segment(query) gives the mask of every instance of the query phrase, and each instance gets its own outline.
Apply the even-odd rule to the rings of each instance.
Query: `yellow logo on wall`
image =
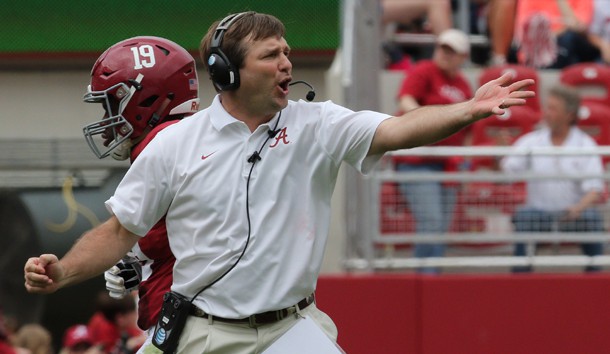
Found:
[[[70,230],[74,225],[79,214],[80,214],[91,223],[91,226],[94,227],[100,224],[100,221],[92,210],[77,202],[73,193],[73,176],[68,176],[64,181],[62,188],[62,198],[66,204],[68,213],[64,222],[58,224],[48,221],[45,222],[47,229],[56,233],[61,233]]]

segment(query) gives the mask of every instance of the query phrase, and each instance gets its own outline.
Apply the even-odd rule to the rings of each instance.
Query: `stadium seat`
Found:
[[[381,184],[380,199],[380,235],[387,235],[409,233],[415,233],[415,222],[407,204],[399,190],[398,183],[392,182],[385,182]],[[412,247],[410,243],[395,245],[375,245],[379,248],[389,251],[396,249],[403,249]]]
[[[517,138],[524,134],[533,130],[540,121],[540,113],[526,106],[516,106],[506,109],[505,115],[497,116],[492,116],[474,123],[472,129],[472,146],[504,146],[512,144]],[[471,169],[475,170],[483,168],[488,169],[494,169],[493,165],[495,160],[493,157],[476,157],[471,160]]]
[[[590,102],[585,102],[582,103],[578,113],[579,118],[577,124],[581,129],[591,135],[599,145],[610,145],[610,107],[600,103]]]
[[[408,207],[398,187],[398,183],[392,182],[386,182],[381,184],[381,221],[380,230],[382,234],[387,233],[412,233],[415,231],[414,220]]]
[[[471,182],[465,184],[459,193],[454,218],[454,232],[467,233],[499,234],[512,232],[510,221],[511,216],[517,206],[523,203],[525,199],[525,184],[521,182],[515,183]],[[494,249],[502,250],[510,244],[503,242],[457,243],[454,247],[465,249],[487,251]]]
[[[506,109],[504,114],[499,116],[495,115],[479,121],[473,124],[472,130],[473,138],[472,145],[493,145],[497,146],[500,142],[497,139],[501,137],[501,133],[507,133],[511,140],[507,143],[511,143],[517,138],[522,135],[533,130],[540,120],[540,113],[526,106],[514,106]]]
[[[515,73],[514,81],[517,81],[525,79],[535,79],[535,84],[527,88],[533,90],[536,94],[536,96],[527,100],[526,106],[537,112],[540,112],[540,104],[538,90],[539,77],[537,71],[533,68],[516,64],[505,64],[507,65],[494,66],[483,69],[479,77],[479,86],[499,77],[508,71]]]
[[[583,101],[578,113],[579,118],[577,123],[578,127],[587,133],[601,146],[610,146],[610,107],[600,103],[590,102]],[[607,170],[610,165],[610,156],[603,156],[603,163]]]
[[[601,103],[610,107],[610,66],[597,63],[578,63],[568,66],[561,70],[559,77],[560,82],[566,85],[572,86],[578,89],[584,102],[590,102]]]

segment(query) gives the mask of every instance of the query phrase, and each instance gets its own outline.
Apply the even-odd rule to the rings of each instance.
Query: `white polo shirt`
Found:
[[[587,179],[564,179],[530,180],[527,184],[527,193],[526,206],[548,211],[561,211],[577,203],[587,193],[592,190],[603,191],[604,187],[602,178],[591,178]],[[525,171],[547,175],[552,174],[571,174],[594,175],[603,173],[602,161],[599,155],[585,156],[581,155],[547,156],[515,156],[505,157],[501,162],[502,170],[509,173],[517,173]],[[513,146],[526,148],[535,147],[553,147],[549,130],[547,127],[528,133],[518,139]],[[576,127],[572,127],[562,147],[593,147],[597,146],[596,142],[586,133]]]
[[[249,229],[247,211],[250,217],[251,236],[244,256],[224,278],[198,296],[194,303],[209,314],[229,318],[242,318],[254,314],[291,306],[314,291],[322,261],[330,224],[330,202],[340,165],[343,160],[365,174],[372,168],[381,156],[366,156],[377,127],[388,115],[370,111],[354,112],[331,102],[313,103],[293,100],[267,124],[263,124],[251,133],[245,124],[229,115],[222,106],[217,95],[210,107],[163,130],[146,148],[130,168],[114,194],[106,203],[107,208],[117,216],[123,226],[141,237],[166,213],[167,226],[170,246],[176,258],[172,290],[190,297],[212,282],[236,263],[246,244]],[[252,171],[247,194],[247,179],[253,165],[246,160],[264,144],[260,157]],[[265,143],[269,129],[276,126],[280,133]]]

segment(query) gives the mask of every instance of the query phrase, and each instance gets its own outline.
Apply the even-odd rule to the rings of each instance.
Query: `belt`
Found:
[[[300,310],[304,309],[316,301],[313,293],[312,294],[301,300],[295,305],[283,309],[256,314],[250,316],[245,318],[237,319],[225,318],[207,314],[201,309],[194,305],[191,306],[190,316],[191,315],[196,317],[207,318],[211,316],[213,320],[229,323],[240,324],[247,324],[251,327],[256,327],[261,325],[270,324],[279,321],[288,316],[296,313],[298,308]]]

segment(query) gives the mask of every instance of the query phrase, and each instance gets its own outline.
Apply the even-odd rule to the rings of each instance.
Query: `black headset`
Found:
[[[220,21],[212,37],[210,48],[210,54],[208,58],[208,70],[212,81],[217,88],[222,91],[228,91],[235,90],[240,86],[239,68],[236,68],[230,61],[221,48],[222,41],[225,34],[231,24],[244,15],[252,12],[240,12],[242,13],[231,14]]]

